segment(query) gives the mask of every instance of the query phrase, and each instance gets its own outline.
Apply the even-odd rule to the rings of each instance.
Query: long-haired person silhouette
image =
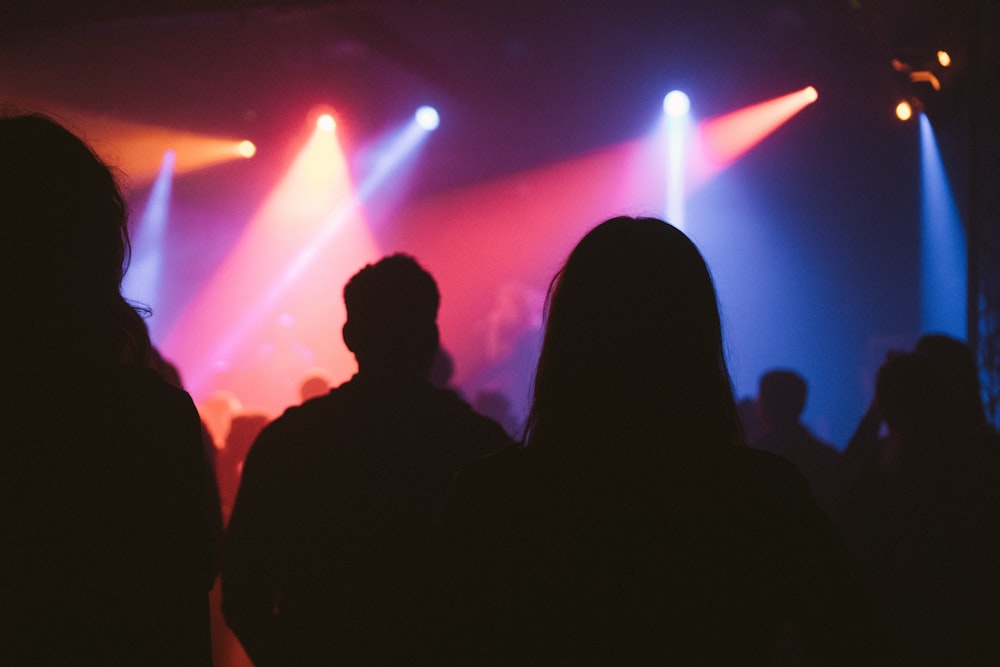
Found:
[[[885,659],[887,649],[832,525],[810,496],[804,479],[783,459],[744,447],[724,354],[719,312],[712,279],[699,251],[682,232],[658,219],[618,217],[604,222],[584,236],[554,279],[525,445],[465,467],[457,477],[438,528],[447,583],[442,612],[444,659],[471,664],[722,664],[763,665],[773,659],[780,631],[789,625],[806,651],[822,664],[872,664]]]
[[[0,330],[0,366],[8,390],[0,407],[0,533],[5,541],[0,563],[0,663],[24,665],[203,665],[211,662],[207,603],[212,579],[212,554],[205,496],[205,468],[199,418],[190,397],[149,370],[151,345],[142,319],[119,291],[129,252],[126,203],[111,171],[82,140],[54,121],[38,114],[0,117],[0,301],[5,323]]]

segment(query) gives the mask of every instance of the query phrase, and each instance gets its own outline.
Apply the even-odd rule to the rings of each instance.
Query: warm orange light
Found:
[[[246,158],[250,158],[254,156],[256,152],[256,147],[254,143],[248,140],[245,140],[240,143],[238,147],[238,151],[240,155]]]
[[[730,164],[757,144],[813,101],[819,96],[814,89],[809,87],[704,121],[699,126],[705,173],[701,175],[706,178],[723,166]]]
[[[898,103],[895,110],[897,118],[898,118],[902,121],[908,121],[912,116],[912,108],[909,102],[903,100]]]
[[[952,60],[950,54],[946,51],[940,49],[937,53],[937,57],[939,64],[943,67],[950,67]]]
[[[336,127],[336,122],[332,115],[328,114],[322,114],[317,121],[318,128],[325,132],[332,132]]]

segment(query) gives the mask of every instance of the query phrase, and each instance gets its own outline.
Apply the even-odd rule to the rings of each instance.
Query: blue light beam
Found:
[[[921,323],[923,331],[945,333],[964,340],[967,336],[967,263],[965,231],[958,212],[948,177],[943,164],[933,129],[926,115],[920,113],[921,177]]]
[[[163,261],[163,248],[169,213],[176,155],[171,149],[164,153],[158,174],[131,240],[132,244],[132,256],[128,271],[123,281],[123,294],[132,302],[152,307],[158,303]],[[155,320],[151,320],[149,324],[155,340]]]

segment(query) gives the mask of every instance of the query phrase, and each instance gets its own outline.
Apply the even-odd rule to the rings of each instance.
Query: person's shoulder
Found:
[[[478,412],[463,398],[453,390],[434,387],[428,387],[428,396],[431,402],[435,405],[440,416],[460,428],[485,446],[484,453],[494,453],[507,446],[514,444],[512,438],[500,424],[493,419]]]
[[[732,452],[733,470],[753,494],[777,500],[800,500],[809,497],[809,485],[805,478],[791,462],[779,455],[766,451],[749,447],[737,447]]]
[[[122,365],[95,379],[96,386],[91,386],[91,391],[101,391],[106,397],[114,396],[122,406],[128,406],[138,414],[183,415],[187,418],[197,415],[197,410],[191,397],[187,391],[170,383],[154,370],[146,367]]]
[[[525,473],[532,465],[531,454],[526,448],[520,445],[512,444],[496,452],[483,456],[463,465],[458,474],[468,479],[480,480],[503,479],[509,476],[515,476]]]
[[[445,523],[462,521],[471,517],[482,519],[499,514],[506,515],[512,506],[516,506],[531,486],[530,453],[521,447],[512,445],[497,452],[480,457],[460,466],[453,478],[449,491],[449,499],[442,517]]]

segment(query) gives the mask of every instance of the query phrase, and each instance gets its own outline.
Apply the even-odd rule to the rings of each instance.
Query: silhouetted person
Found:
[[[981,448],[976,429],[943,367],[925,353],[896,354],[879,369],[876,390],[876,408],[888,426],[888,435],[876,468],[854,485],[837,511],[854,557],[899,643],[912,653],[908,665],[1000,665],[1000,529],[1000,484],[995,457]]]
[[[986,419],[978,370],[973,352],[965,342],[944,334],[924,334],[917,342],[913,352],[931,361],[957,410],[957,416],[967,428],[972,430],[984,456],[995,458],[1000,457],[1000,439]],[[860,480],[877,472],[881,467],[887,440],[881,435],[885,421],[874,399],[857,426],[844,452],[844,461],[841,487],[848,489]],[[904,353],[894,349],[887,354],[887,362]]]
[[[813,495],[824,509],[831,513],[835,502],[836,484],[840,470],[840,454],[829,444],[816,437],[800,420],[807,398],[808,386],[804,378],[790,370],[775,369],[767,372],[761,377],[758,388],[757,409],[763,433],[749,443],[751,447],[776,454],[791,462],[806,479]]]
[[[217,459],[220,492],[224,517],[228,520],[235,502],[245,459],[253,443],[263,429],[272,420],[264,413],[245,412],[234,416],[231,421],[229,430],[225,440],[225,446],[219,451]]]
[[[971,428],[982,446],[996,450],[1000,447],[996,432],[987,421],[984,408],[979,373],[973,352],[965,342],[944,334],[926,334],[917,341],[914,352],[928,358],[937,366],[947,382],[955,400],[959,418]]]
[[[80,139],[47,117],[32,115],[0,118],[0,217],[4,237],[0,247],[0,303],[5,319],[0,331],[0,368],[7,390],[0,411],[3,433],[0,456],[0,665],[210,665],[208,593],[213,578],[211,533],[206,512],[206,474],[199,417],[189,396],[153,372],[150,343],[141,317],[121,295],[120,286],[128,259],[127,208],[112,173]]]
[[[323,395],[329,392],[333,386],[333,382],[329,374],[325,370],[317,369],[307,375],[300,384],[299,390],[301,402],[303,402]]]
[[[433,278],[410,257],[395,254],[359,271],[343,289],[347,315],[342,338],[358,360],[358,374],[328,394],[291,409],[262,431],[245,462],[241,486],[228,529],[223,577],[224,614],[255,664],[417,664],[414,651],[424,620],[423,609],[427,583],[425,557],[432,519],[442,505],[449,481],[460,464],[510,443],[499,425],[476,413],[453,393],[430,385],[428,375],[439,338],[436,320],[440,296]]]
[[[712,280],[699,251],[679,230],[657,219],[614,218],[592,229],[575,247],[553,284],[526,445],[465,466],[457,476],[439,525],[445,584],[441,662],[479,665],[760,665],[768,663],[780,625],[791,622],[810,653],[824,664],[877,664],[884,651],[832,525],[810,496],[805,481],[787,461],[744,447],[723,350],[720,322]]]
[[[439,346],[435,353],[432,363],[428,378],[432,385],[439,388],[455,390],[452,384],[455,369],[453,357],[443,346]]]

